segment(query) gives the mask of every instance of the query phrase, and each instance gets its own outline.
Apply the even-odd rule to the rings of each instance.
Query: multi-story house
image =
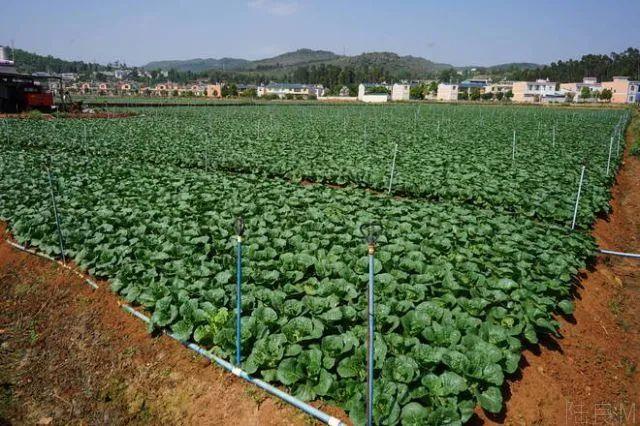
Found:
[[[640,103],[640,81],[632,81],[627,77],[615,76],[611,82],[603,82],[602,85],[603,88],[611,90],[612,94],[611,103]]]
[[[566,94],[556,91],[556,83],[548,80],[539,79],[534,82],[521,81],[515,82],[514,81],[512,90],[513,94],[513,101],[523,103],[539,103],[562,102],[566,101]]]

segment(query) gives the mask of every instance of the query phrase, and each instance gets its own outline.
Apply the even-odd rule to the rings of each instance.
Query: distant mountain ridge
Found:
[[[421,57],[407,56],[401,56],[392,52],[368,52],[353,56],[341,55],[326,50],[299,49],[292,52],[288,52],[274,57],[252,61],[241,59],[224,58],[220,59],[215,58],[182,60],[154,61],[142,66],[147,70],[153,70],[157,69],[199,72],[213,69],[229,71],[271,71],[275,70],[290,71],[298,67],[324,64],[329,65],[361,67],[366,66],[383,66],[395,71],[406,70],[413,74],[427,73],[455,67],[449,64],[434,62]]]

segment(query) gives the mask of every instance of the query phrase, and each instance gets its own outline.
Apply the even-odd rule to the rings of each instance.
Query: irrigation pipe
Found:
[[[624,257],[635,258],[640,259],[640,254],[633,253],[629,253],[614,251],[602,249],[597,250],[601,253],[611,255],[619,256]]]
[[[214,362],[233,374],[253,384],[299,409],[325,423],[331,426],[346,426],[342,421],[319,410],[309,405],[267,383],[259,379],[253,378],[243,370],[218,357],[201,347],[193,343],[189,343],[185,346],[204,357]],[[146,323],[150,322],[149,318],[143,314],[137,311],[130,306],[125,304],[121,304],[122,309]],[[170,337],[184,344],[181,340],[176,337],[173,333],[164,332]]]
[[[85,283],[94,289],[99,289],[98,285],[93,281],[87,278],[82,274],[72,268],[66,264],[47,255],[39,252],[35,250],[27,248],[11,241],[7,239],[6,242],[11,246],[17,249],[22,251],[54,262],[58,264],[64,268],[70,271],[79,277],[84,280]]]

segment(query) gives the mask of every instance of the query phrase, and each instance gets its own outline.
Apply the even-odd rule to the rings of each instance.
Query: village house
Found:
[[[513,94],[513,101],[521,103],[547,103],[566,102],[566,93],[556,91],[556,83],[548,80],[539,79],[534,82],[521,81],[515,82],[514,81],[512,90]]]
[[[389,95],[387,86],[383,84],[379,84],[361,83],[358,87],[358,100],[362,102],[369,103],[383,103],[389,101]],[[384,88],[385,92],[381,92]]]
[[[629,77],[617,76],[610,82],[602,82],[602,88],[611,90],[612,94],[611,102],[620,104],[625,103],[629,104],[632,103],[640,103],[640,81],[633,81],[628,78]]]
[[[597,77],[584,77],[582,82],[560,83],[560,90],[572,96],[574,101],[577,102],[583,100],[581,95],[583,88],[589,89],[590,93],[595,94],[600,93],[603,89],[602,84],[597,82]]]
[[[454,84],[440,83],[438,86],[437,96],[437,100],[442,101],[457,101],[459,94],[459,89],[458,84]]]

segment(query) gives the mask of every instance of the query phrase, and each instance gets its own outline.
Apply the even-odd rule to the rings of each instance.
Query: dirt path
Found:
[[[6,244],[3,237],[0,252],[0,424],[176,424],[219,425],[307,425],[313,422],[300,412],[216,367],[208,365],[204,360],[165,336],[152,339],[140,321],[125,313],[118,307],[116,296],[101,283],[101,288],[95,292],[75,275],[51,262],[19,251]]]
[[[545,339],[541,345],[525,350],[520,375],[511,379],[508,387],[506,410],[500,415],[489,418],[481,412],[475,424],[540,425],[640,425],[640,275],[640,260],[600,255],[591,269],[582,273],[576,289],[576,307],[572,319],[560,319],[562,339]],[[599,247],[617,251],[640,253],[640,159],[628,153],[634,138],[640,136],[640,116],[635,115],[635,130],[626,132],[627,152],[613,190],[612,211],[608,218],[597,220],[594,231]]]

